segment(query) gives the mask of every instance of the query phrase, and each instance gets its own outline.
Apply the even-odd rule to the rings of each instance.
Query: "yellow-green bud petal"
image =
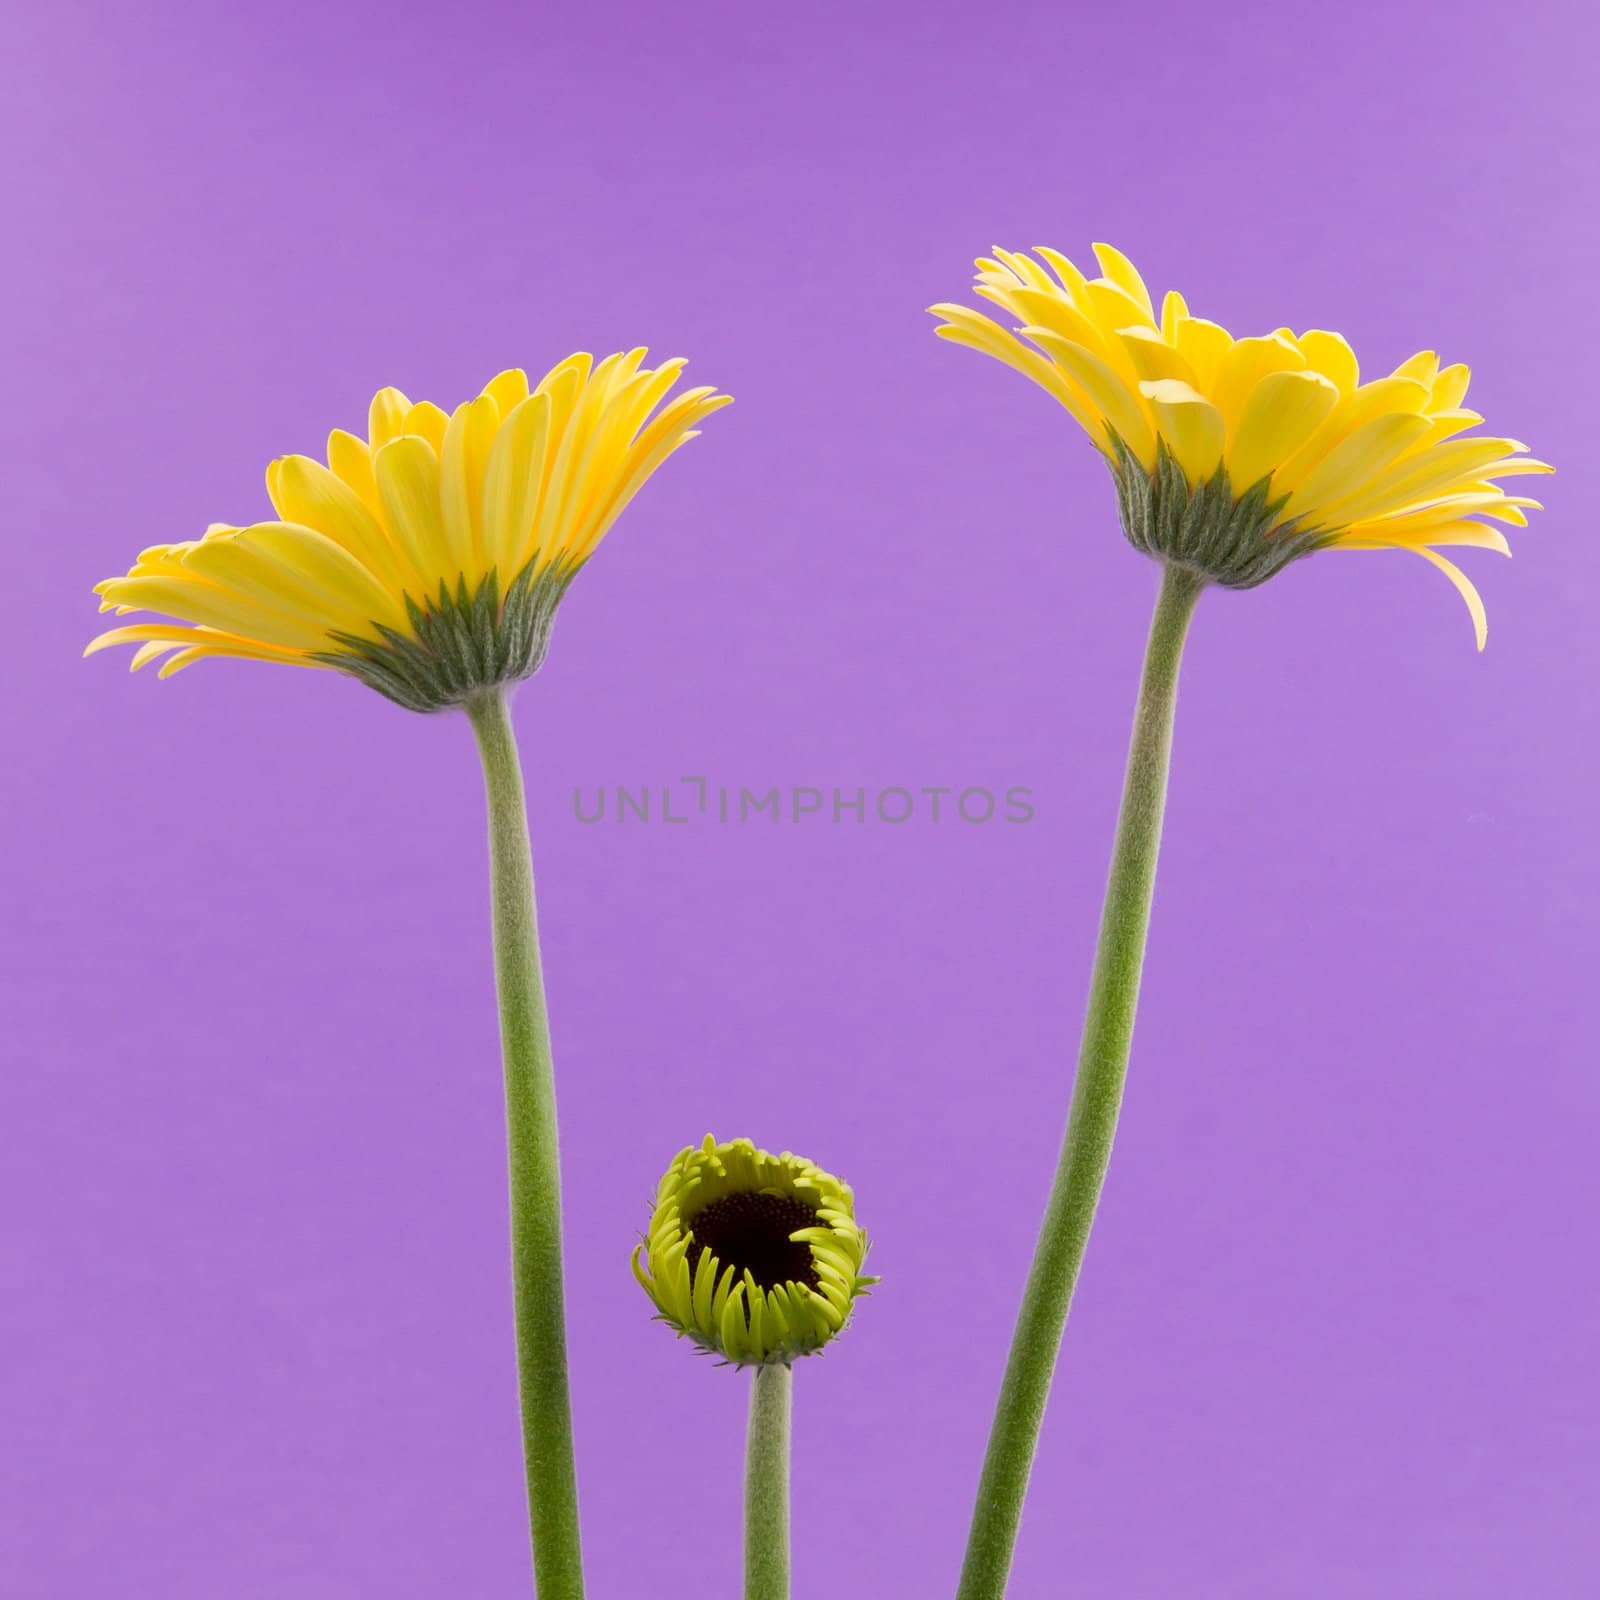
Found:
[[[860,1273],[869,1242],[855,1222],[850,1187],[805,1159],[786,1152],[776,1157],[743,1138],[719,1144],[709,1133],[701,1144],[683,1149],[661,1179],[647,1238],[633,1253],[633,1272],[657,1309],[658,1320],[734,1365],[787,1364],[821,1349],[848,1326],[854,1300],[878,1280]]]

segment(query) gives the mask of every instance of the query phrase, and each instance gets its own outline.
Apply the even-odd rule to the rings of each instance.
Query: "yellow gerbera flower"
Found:
[[[522,370],[505,371],[452,413],[387,387],[371,401],[367,439],[336,429],[328,439],[327,466],[303,454],[279,458],[267,470],[267,490],[279,519],[239,527],[214,523],[200,539],[145,549],[127,575],[98,584],[103,610],[159,612],[177,620],[119,626],[91,641],[86,654],[123,642],[137,644],[133,668],[163,656],[162,678],[204,657],[233,656],[343,670],[409,709],[432,712],[535,672],[544,659],[554,612],[568,585],[645,480],[728,397],[702,386],[662,404],[685,363],[677,358],[646,369],[641,348],[593,363],[587,354],[571,355],[531,389]]]
[[[708,1133],[702,1144],[681,1150],[661,1180],[647,1240],[633,1251],[633,1272],[666,1324],[735,1365],[785,1365],[821,1349],[847,1326],[855,1299],[878,1280],[860,1274],[869,1243],[854,1221],[852,1190],[839,1179],[788,1151],[776,1157],[743,1138],[721,1143]]]
[[[1136,547],[1230,587],[1252,587],[1314,550],[1392,548],[1413,551],[1445,572],[1472,612],[1480,650],[1487,634],[1483,605],[1470,581],[1436,547],[1475,546],[1510,553],[1504,534],[1482,519],[1521,527],[1537,501],[1505,493],[1492,479],[1552,470],[1513,438],[1458,437],[1484,419],[1463,406],[1469,375],[1466,365],[1442,366],[1432,351],[1417,354],[1383,378],[1361,383],[1356,355],[1337,332],[1288,330],[1236,339],[1217,323],[1191,315],[1181,294],[1167,292],[1159,313],[1140,275],[1121,252],[1096,244],[1101,275],[1091,279],[1057,251],[1039,247],[1037,258],[1002,250],[977,262],[976,292],[1016,323],[1014,332],[967,306],[936,304],[940,336],[991,355],[1022,372],[1062,403],[1105,456],[1117,481],[1124,532]]]

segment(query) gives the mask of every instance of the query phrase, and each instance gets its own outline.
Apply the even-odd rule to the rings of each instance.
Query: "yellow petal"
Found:
[[[648,352],[646,347],[640,346],[611,358],[604,364],[604,397],[607,403],[630,385],[639,373],[642,362]],[[601,375],[597,368],[597,379]]]
[[[621,446],[630,442],[649,415],[672,387],[686,363],[682,358],[669,358],[653,371],[640,373],[628,385],[624,394],[617,398],[609,412],[607,426],[617,430]],[[711,394],[712,390],[702,389],[699,394]]]
[[[1430,391],[1427,385],[1412,377],[1396,375],[1375,380],[1360,386],[1347,397],[1347,402],[1341,411],[1340,419],[1349,429],[1372,417],[1389,413],[1421,414],[1425,410]]]
[[[971,348],[1002,362],[1032,380],[1068,409],[1081,426],[1099,443],[1099,414],[1083,393],[1049,360],[986,317],[968,308],[952,304],[942,304],[929,308],[933,313],[948,319],[935,330],[936,335],[949,342]]]
[[[417,435],[425,439],[436,452],[441,448],[449,419],[447,414],[438,406],[431,402],[423,401],[412,406],[405,419],[403,432],[410,435]]]
[[[1114,333],[1108,334],[1093,320],[1078,310],[1061,294],[1034,289],[1017,289],[1009,298],[1011,313],[1023,323],[1043,327],[1090,350],[1114,369],[1129,384],[1139,381],[1141,375],[1130,362],[1119,337]]]
[[[1274,372],[1305,369],[1307,362],[1299,350],[1277,334],[1264,337],[1247,337],[1234,342],[1222,355],[1214,383],[1209,392],[1231,434],[1236,427],[1246,401],[1260,380]]]
[[[588,352],[577,352],[556,365],[540,381],[536,390],[550,394],[552,401],[552,423],[558,432],[565,424],[565,416],[574,398],[587,382],[593,367],[593,358]]]
[[[1082,297],[1087,303],[1085,308],[1107,336],[1122,328],[1147,323],[1153,326],[1153,317],[1142,304],[1119,286],[1104,279],[1091,279],[1085,286]]]
[[[1043,288],[1049,288],[1049,277],[1042,267],[1023,253],[996,248],[994,254],[999,265],[1020,283]]]
[[[1468,389],[1471,370],[1464,364],[1455,364],[1439,371],[1432,384],[1432,395],[1428,408],[1430,412],[1437,413],[1452,411],[1460,407]]]
[[[330,470],[352,489],[375,516],[381,517],[381,503],[373,470],[371,451],[365,441],[341,429],[335,429],[330,433],[327,443],[327,455]]]
[[[1495,463],[1492,475],[1496,477],[1535,474],[1541,475],[1552,473],[1556,470],[1551,464],[1531,457],[1515,457]]]
[[[1086,276],[1074,263],[1059,252],[1048,247],[1036,247],[1035,252],[1056,274],[1063,288],[1072,299],[1081,299],[1087,280]]]
[[[1423,548],[1415,552],[1435,566],[1447,576],[1465,601],[1472,618],[1478,650],[1482,651],[1486,645],[1487,629],[1486,612],[1478,592],[1462,571],[1452,563],[1429,549]]]
[[[1020,304],[1018,295],[1032,294],[1048,302],[1070,304],[1052,285],[1049,289],[1040,289],[1030,285],[1018,285],[1009,274],[1003,279],[980,279],[975,284],[975,294],[999,308],[1007,322],[1017,323],[1031,320]]]
[[[494,439],[487,463],[483,503],[483,534],[485,562],[499,571],[502,590],[509,586],[531,553],[533,530],[548,474],[547,460],[554,442],[550,436],[552,397],[542,386],[514,409],[501,426]]]
[[[264,658],[287,661],[304,660],[304,652],[276,648],[242,636],[201,626],[172,622],[124,625],[102,633],[90,642],[82,654],[87,657],[106,649],[128,643],[141,643],[132,665],[141,666],[162,651],[204,643],[228,645],[260,652]]]
[[[1480,478],[1497,476],[1506,470],[1506,457],[1523,448],[1518,441],[1501,438],[1454,439],[1395,459],[1382,470],[1373,472],[1365,482],[1352,481],[1335,506],[1342,518],[1350,521],[1365,520],[1404,508]],[[1429,419],[1420,418],[1425,428]]]
[[[1155,321],[1154,308],[1150,294],[1141,276],[1128,258],[1109,244],[1095,243],[1093,249],[1104,276],[1134,300],[1142,309],[1145,316],[1153,325]]]
[[[1427,419],[1415,415],[1390,413],[1369,420],[1343,439],[1295,486],[1286,511],[1290,517],[1304,516],[1317,526],[1356,520],[1355,512],[1336,514],[1330,508],[1361,490],[1427,431]]]
[[[411,404],[407,396],[397,388],[387,387],[376,393],[369,408],[369,443],[374,453],[384,444],[401,435]]]
[[[578,536],[568,558],[572,563],[585,560],[640,489],[666,457],[698,435],[691,425],[733,400],[727,395],[714,395],[683,405],[688,395],[664,410],[639,435],[630,448],[615,488],[597,505],[588,525]]]
[[[1521,526],[1527,522],[1520,509],[1524,506],[1539,509],[1539,503],[1523,497],[1508,497],[1498,486],[1490,484],[1455,493],[1445,494],[1420,502],[1402,511],[1363,520],[1358,526],[1388,529],[1417,527],[1437,523],[1446,523],[1461,517],[1486,515]]]
[[[606,358],[583,387],[559,436],[552,433],[552,447],[542,494],[531,531],[529,550],[537,554],[540,565],[568,554],[574,537],[573,513],[582,477],[597,450],[604,450],[604,433],[599,422],[614,358]]]
[[[1485,420],[1480,413],[1467,409],[1437,409],[1430,403],[1426,412],[1432,423],[1427,443],[1439,442],[1480,424]]]
[[[1511,526],[1524,527],[1528,526],[1528,519],[1524,512],[1508,498],[1505,503],[1492,508],[1485,508],[1480,514]],[[1522,503],[1534,509],[1543,509],[1541,503],[1529,500]]]
[[[253,593],[243,593],[230,584],[201,577],[138,577],[114,580],[103,588],[108,601],[119,608],[159,612],[254,640],[300,650],[328,649],[327,631],[314,616],[285,613]]]
[[[501,416],[506,416],[527,397],[530,391],[527,373],[521,369],[509,369],[500,373],[485,386],[482,394],[494,400]]]
[[[319,669],[328,669],[331,663],[314,660],[305,654],[275,651],[255,644],[193,645],[169,655],[158,670],[157,677],[165,679],[199,660],[211,657],[232,657],[261,660]]]
[[[1414,378],[1430,387],[1439,369],[1437,353],[1429,350],[1419,352],[1395,369],[1394,376]]]
[[[471,587],[488,571],[482,532],[482,508],[488,461],[500,423],[499,405],[491,394],[482,394],[475,400],[459,406],[451,418],[441,449],[440,478],[441,512],[452,559],[458,562]]]
[[[1347,341],[1339,333],[1313,328],[1298,336],[1299,347],[1312,368],[1329,378],[1343,394],[1353,391],[1359,383],[1359,366],[1356,356]]]
[[[1175,334],[1176,348],[1190,364],[1196,375],[1196,385],[1202,393],[1214,394],[1221,363],[1234,342],[1229,332],[1218,324],[1206,319],[1183,316],[1178,318]]]
[[[608,497],[622,474],[630,445],[643,422],[672,385],[684,363],[673,359],[654,371],[636,372],[615,388],[592,427],[590,441],[568,475],[568,484],[553,525],[560,529],[561,537],[549,546],[537,546],[541,558],[582,548],[600,504]],[[714,393],[709,388],[698,388],[679,398],[694,403]]]
[[[282,520],[313,528],[340,544],[387,587],[394,588],[401,572],[394,546],[362,497],[342,478],[307,456],[288,456],[277,462],[274,500]]]
[[[175,650],[191,646],[198,629],[187,630],[190,637],[188,641],[159,641],[143,644],[136,650],[129,663],[129,672],[135,672],[151,662]]]
[[[1366,524],[1351,528],[1334,541],[1339,548],[1384,548],[1415,549],[1438,546],[1457,546],[1490,549],[1509,557],[1511,553],[1509,542],[1499,530],[1471,520],[1464,519],[1431,524],[1413,529],[1400,529],[1389,523]]]
[[[1168,343],[1176,345],[1176,332],[1179,322],[1188,315],[1188,308],[1183,296],[1178,291],[1168,291],[1163,300],[1160,328],[1162,336]]]
[[[161,641],[170,644],[188,643],[196,630],[191,626],[174,623],[153,623],[120,626],[101,633],[91,640],[82,653],[84,658],[119,645],[144,641]]]
[[[423,593],[412,596],[419,601],[435,599],[441,578],[453,584],[460,571],[451,563],[441,508],[438,458],[426,440],[413,434],[394,438],[375,453],[375,474],[387,522],[397,544],[406,552],[422,581]]]
[[[1241,493],[1291,458],[1326,418],[1339,397],[1334,383],[1316,371],[1271,373],[1256,384],[1245,403],[1227,448],[1228,471],[1234,493]]]
[[[1118,341],[1139,382],[1176,380],[1191,388],[1197,388],[1197,377],[1191,365],[1177,350],[1152,328],[1138,326],[1122,329],[1118,335]]]
[[[1221,415],[1212,404],[1187,384],[1173,380],[1157,380],[1140,386],[1154,413],[1157,429],[1191,484],[1198,484],[1211,477],[1222,457],[1224,442],[1224,427]]]
[[[254,524],[240,535],[254,548],[262,550],[302,581],[307,591],[317,596],[331,615],[343,613],[347,621],[365,623],[380,621],[394,626],[404,614],[397,596],[382,587],[367,568],[341,544],[313,528],[288,522]]]
[[[330,564],[342,556],[352,572],[365,571],[331,541],[311,530],[280,522],[250,525],[227,536],[202,540],[187,549],[182,561],[187,578],[214,582],[283,617],[299,621],[321,634],[333,629],[353,630],[370,620],[371,611],[350,601],[350,589],[328,587],[308,569],[315,556],[295,560],[296,541],[284,542],[284,530],[295,530],[297,537],[316,542],[329,553]],[[273,636],[252,628],[235,630],[279,643],[300,644],[301,640]]]
[[[1391,377],[1374,381],[1342,395],[1323,423],[1275,476],[1275,488],[1281,491],[1293,489],[1341,442],[1374,418],[1390,414],[1420,414],[1428,396],[1426,388],[1413,379]]]
[[[1128,448],[1149,472],[1155,463],[1155,439],[1141,400],[1107,365],[1091,352],[1044,329],[1029,328],[1024,333],[1049,354],[1075,381],[1110,427],[1116,430]],[[1109,450],[1109,439],[1101,447]]]

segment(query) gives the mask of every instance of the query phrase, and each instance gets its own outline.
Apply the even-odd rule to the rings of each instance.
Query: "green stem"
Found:
[[[465,706],[480,749],[487,797],[493,933],[506,1097],[513,1285],[520,1402],[535,1582],[539,1600],[583,1600],[583,1583],[564,1323],[561,1210],[555,1090],[541,964],[525,798],[516,742],[504,693],[492,690]]]
[[[1164,570],[1147,646],[1069,1116],[1014,1335],[984,1461],[957,1600],[1002,1600],[1025,1495],[1058,1350],[1109,1160],[1124,1088],[1159,850],[1180,662],[1187,628],[1204,580],[1189,569],[1168,565]]]
[[[751,1388],[746,1455],[744,1556],[745,1600],[788,1600],[790,1543],[789,1518],[789,1473],[792,1372],[784,1365],[764,1365],[754,1368]]]

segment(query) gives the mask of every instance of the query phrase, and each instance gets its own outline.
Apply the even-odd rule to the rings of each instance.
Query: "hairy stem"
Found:
[[[524,1455],[536,1591],[541,1600],[581,1600],[584,1594],[564,1322],[561,1209],[555,1089],[541,964],[525,798],[516,742],[504,693],[496,689],[469,702],[466,708],[480,749],[487,797],[493,934],[506,1098],[514,1309]]]
[[[1147,646],[1069,1116],[1013,1339],[985,1456],[957,1600],[1000,1600],[1004,1594],[1041,1423],[1070,1304],[1107,1170],[1126,1078],[1162,829],[1177,685],[1184,638],[1204,580],[1184,567],[1168,566],[1164,570]]]
[[[789,1510],[789,1472],[792,1371],[784,1365],[761,1365],[753,1368],[747,1437],[744,1540],[745,1600],[788,1600],[790,1543]]]

